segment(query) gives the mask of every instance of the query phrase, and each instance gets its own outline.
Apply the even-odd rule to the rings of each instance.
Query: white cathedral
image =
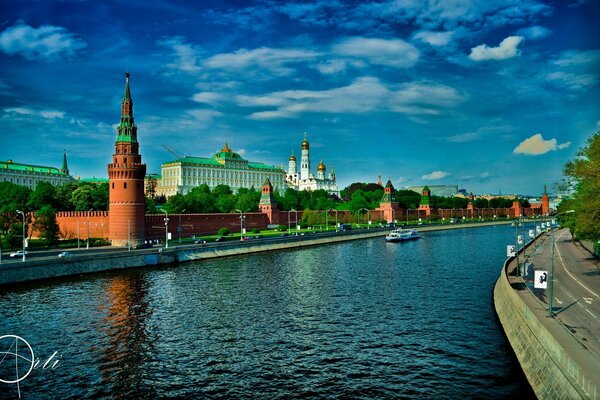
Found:
[[[336,181],[336,177],[333,167],[327,177],[326,167],[322,160],[317,167],[317,173],[316,177],[310,169],[309,146],[305,132],[305,137],[301,145],[301,163],[300,174],[297,169],[296,157],[292,154],[289,159],[288,172],[287,170],[286,181],[289,187],[298,190],[308,190],[313,191],[322,189],[333,195],[339,196],[339,190]]]

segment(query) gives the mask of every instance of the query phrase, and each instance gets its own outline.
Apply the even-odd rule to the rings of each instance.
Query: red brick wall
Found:
[[[60,237],[63,239],[77,238],[78,228],[79,230],[79,238],[83,239],[87,239],[88,225],[89,220],[89,234],[91,238],[103,238],[107,239],[109,235],[108,216],[108,212],[104,211],[100,211],[80,212],[74,211],[72,212],[57,212],[56,218],[59,226]]]

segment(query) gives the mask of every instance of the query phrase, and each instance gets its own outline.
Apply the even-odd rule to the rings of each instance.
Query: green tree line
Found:
[[[563,200],[558,207],[558,212],[563,213],[557,217],[562,225],[569,228],[574,237],[581,239],[594,241],[596,245],[596,252],[600,252],[599,246],[600,236],[600,132],[596,132],[579,152],[576,157],[565,165],[564,172],[567,179],[567,185],[566,189],[572,191],[572,195],[567,199]]]

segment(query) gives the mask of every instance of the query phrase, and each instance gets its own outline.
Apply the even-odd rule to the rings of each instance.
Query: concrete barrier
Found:
[[[600,372],[597,368],[596,360],[592,360],[589,365],[582,365],[574,359],[584,359],[587,349],[580,343],[555,319],[545,318],[543,313],[526,304],[509,280],[507,268],[512,258],[506,261],[495,287],[493,296],[496,312],[506,335],[529,382],[536,395],[541,399],[600,399],[600,389],[598,385],[598,376]],[[520,290],[527,290],[523,286]]]

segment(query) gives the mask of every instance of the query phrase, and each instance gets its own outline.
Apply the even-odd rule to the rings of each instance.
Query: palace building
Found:
[[[282,192],[286,189],[285,176],[285,171],[279,167],[273,166],[258,162],[253,162],[243,159],[239,154],[235,152],[225,143],[224,147],[210,158],[196,157],[184,157],[161,165],[161,177],[157,181],[154,194],[168,197],[178,194],[186,194],[196,187],[206,183],[211,189],[219,185],[228,185],[234,192],[241,188],[254,188],[258,191],[268,178],[275,191]]]
[[[47,182],[55,186],[57,186],[76,181],[73,177],[69,175],[69,170],[67,164],[66,151],[63,156],[63,161],[62,168],[25,164],[13,162],[12,160],[0,161],[0,182],[10,182],[18,185],[25,186],[33,190],[39,182]]]
[[[328,175],[326,173],[326,167],[322,160],[317,167],[317,173],[316,177],[310,168],[310,157],[309,152],[310,146],[305,134],[304,140],[301,145],[301,159],[300,172],[297,171],[296,157],[292,154],[289,159],[288,169],[286,177],[287,186],[297,190],[308,190],[313,191],[322,189],[333,195],[339,196],[339,190],[337,185],[335,172],[333,167]]]

